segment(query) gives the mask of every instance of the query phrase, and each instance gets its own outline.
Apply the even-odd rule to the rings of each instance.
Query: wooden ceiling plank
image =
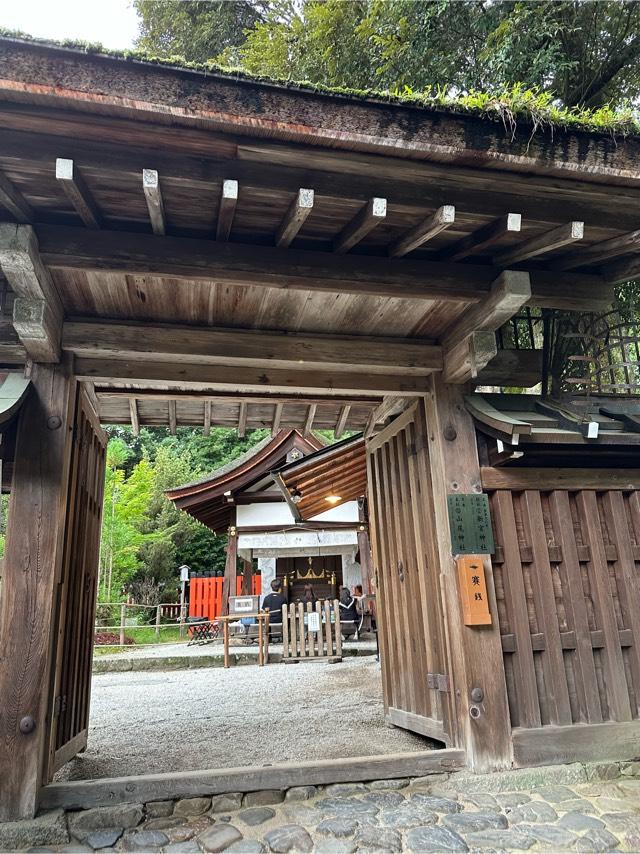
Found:
[[[571,221],[530,239],[514,247],[510,247],[494,256],[493,261],[495,265],[504,267],[543,255],[569,244],[584,239],[584,223],[579,221]]]
[[[170,399],[168,402],[168,418],[169,430],[172,435],[176,435],[177,427],[177,420],[176,401]]]
[[[283,408],[283,403],[277,403],[274,407],[274,411],[271,432],[272,436],[276,436],[280,429],[280,423],[282,418]]]
[[[581,248],[577,252],[568,253],[554,260],[551,266],[560,271],[568,270],[583,266],[592,265],[618,257],[636,252],[640,249],[640,229],[628,233]]]
[[[343,229],[335,239],[333,245],[334,252],[338,254],[345,254],[365,237],[378,225],[385,220],[387,213],[387,199],[379,197],[372,197]]]
[[[246,434],[247,416],[248,405],[246,401],[241,401],[239,405],[239,412],[237,433],[239,438],[244,438]]]
[[[238,201],[239,191],[238,181],[231,179],[225,179],[222,184],[220,201],[216,229],[216,241],[226,242],[229,238],[231,231]]]
[[[305,436],[311,433],[313,428],[313,423],[316,415],[317,407],[317,403],[313,403],[309,405],[305,422],[303,430]]]
[[[86,227],[92,229],[100,229],[102,225],[102,217],[93,197],[80,171],[71,159],[56,158],[56,179]]]
[[[103,400],[112,400],[133,398],[147,400],[164,400],[171,397],[177,400],[192,401],[201,401],[209,399],[214,403],[232,404],[240,399],[250,403],[265,404],[273,404],[277,399],[282,402],[302,406],[314,404],[322,405],[331,404],[337,407],[342,405],[357,406],[375,406],[380,402],[375,395],[349,396],[332,394],[323,396],[304,393],[299,394],[267,393],[253,393],[242,390],[226,391],[206,389],[198,390],[167,388],[110,387],[98,384],[98,392]]]
[[[479,228],[450,246],[446,247],[438,253],[438,260],[459,261],[471,255],[484,251],[508,234],[519,233],[521,229],[521,213],[509,213]]]
[[[389,247],[388,252],[389,256],[394,258],[401,257],[421,246],[450,226],[455,222],[455,207],[451,205],[444,205],[436,210],[434,214],[425,219]]]
[[[343,434],[344,433],[347,421],[351,408],[350,404],[345,404],[340,411],[336,425],[334,431],[334,437],[336,440],[340,439]]]
[[[284,252],[275,247],[242,245],[235,243],[218,244],[192,238],[168,237],[159,238],[139,233],[112,232],[104,230],[98,234],[85,229],[39,224],[36,228],[43,260],[50,268],[64,270],[107,270],[112,273],[151,275],[173,279],[322,293],[346,293],[427,300],[441,299],[455,302],[476,303],[487,293],[500,268],[486,265],[392,259],[358,255],[337,256],[329,252],[291,250]],[[613,287],[607,288],[601,276],[566,272],[561,277],[552,271],[536,270],[531,272],[532,288],[531,305],[570,310],[599,310],[608,306],[613,294]]]
[[[371,374],[392,372],[425,375],[442,368],[442,356],[440,347],[415,339],[393,339],[358,336],[335,336],[273,333],[249,330],[156,325],[148,323],[103,323],[99,321],[68,321],[64,323],[63,344],[65,349],[79,356],[96,356],[159,359],[166,361],[186,360],[192,363],[249,364],[265,368],[267,364],[295,367],[299,370],[315,370],[319,367],[365,372]]]
[[[158,383],[173,388],[205,387],[210,390],[257,392],[263,394],[269,390],[284,394],[294,391],[302,395],[347,395],[370,394],[381,396],[386,394],[419,395],[426,393],[426,378],[417,376],[388,373],[373,374],[349,371],[316,371],[300,370],[298,365],[284,369],[265,365],[258,367],[247,365],[206,365],[175,359],[171,362],[145,361],[135,358],[117,357],[75,357],[75,373],[83,380],[104,383],[116,381],[134,382],[139,384]],[[16,360],[23,361],[17,352]],[[6,347],[13,347],[9,340]]]
[[[152,230],[155,235],[166,235],[166,221],[163,198],[160,184],[159,175],[157,170],[143,169],[143,189],[148,209]]]
[[[203,432],[203,436],[209,436],[210,434],[212,415],[212,400],[205,400],[204,405]]]
[[[606,282],[610,285],[614,285],[621,284],[640,277],[640,256],[632,256],[604,266],[602,269],[603,276]]]
[[[297,192],[282,220],[275,236],[275,245],[280,248],[285,248],[289,247],[313,209],[314,203],[314,189],[300,188]]]
[[[19,223],[31,223],[35,218],[32,208],[22,194],[4,174],[0,172],[0,204],[8,210],[17,221]]]
[[[137,402],[135,398],[131,398],[129,401],[130,414],[130,418],[132,430],[134,436],[138,436],[140,431],[139,415],[137,407]]]
[[[0,223],[0,268],[16,296],[13,306],[13,326],[30,358],[36,361],[54,363],[59,360],[63,310],[62,304],[49,272],[42,262],[37,237],[31,225]]]

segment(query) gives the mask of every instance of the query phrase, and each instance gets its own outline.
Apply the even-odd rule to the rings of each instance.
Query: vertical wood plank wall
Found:
[[[513,728],[533,728],[635,721],[639,715],[640,689],[640,496],[639,492],[543,490],[496,490],[490,493],[497,550],[493,563],[511,721]]]

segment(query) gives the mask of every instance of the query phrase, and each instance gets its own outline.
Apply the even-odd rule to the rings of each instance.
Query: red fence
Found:
[[[192,577],[189,583],[189,616],[196,617],[205,617],[209,620],[214,620],[221,614],[222,606],[222,588],[224,579],[220,577]],[[254,595],[261,594],[261,576],[257,575],[252,578],[252,591]],[[236,595],[242,595],[242,577],[237,577],[236,590]]]

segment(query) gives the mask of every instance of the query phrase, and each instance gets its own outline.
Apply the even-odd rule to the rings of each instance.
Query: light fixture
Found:
[[[300,491],[296,488],[291,493],[291,499],[294,504],[299,504],[302,499],[302,495]]]
[[[334,493],[331,493],[325,497],[325,501],[326,501],[331,504],[334,505],[341,501],[342,499],[343,498],[339,495]]]

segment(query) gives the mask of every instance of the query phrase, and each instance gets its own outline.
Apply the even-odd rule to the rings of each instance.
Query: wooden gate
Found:
[[[337,600],[317,600],[314,605],[310,603],[291,603],[282,607],[283,661],[314,660],[320,659],[337,661],[342,659],[342,642],[339,604]]]
[[[63,571],[57,593],[56,618],[57,627],[54,682],[51,695],[53,699],[46,778],[47,783],[59,768],[86,747],[89,715],[94,626],[107,437],[100,425],[84,390],[80,389],[77,396],[70,470],[70,483],[64,539]]]
[[[640,734],[640,494],[637,490],[612,488],[613,474],[609,471],[564,469],[562,478],[557,469],[486,469],[482,480],[490,496],[497,548],[493,563],[516,764],[520,765],[635,755]]]
[[[376,584],[385,712],[387,720],[391,723],[450,744],[450,671],[447,661],[437,553],[432,519],[434,514],[428,453],[426,424],[423,403],[418,403],[403,413],[389,426],[367,443],[368,490]]]

